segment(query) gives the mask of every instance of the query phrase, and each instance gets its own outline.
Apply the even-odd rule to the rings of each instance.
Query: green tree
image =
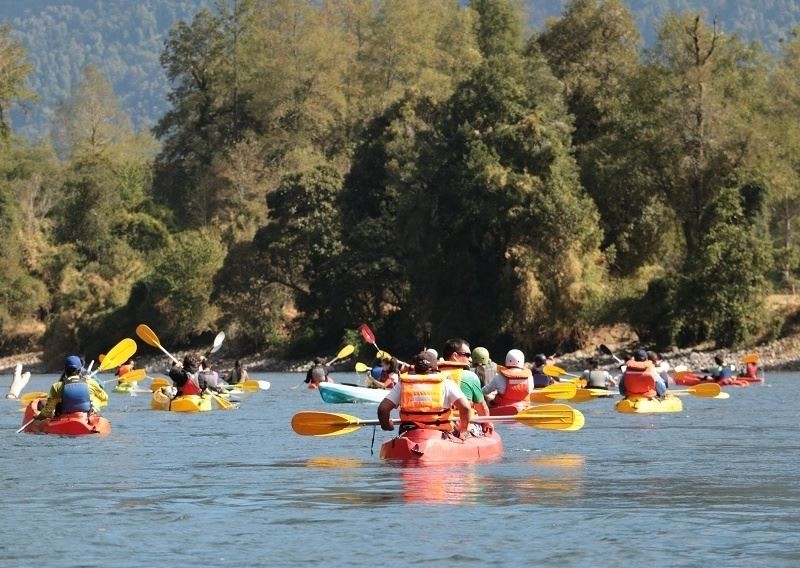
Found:
[[[11,36],[11,28],[6,25],[0,25],[0,142],[8,138],[11,132],[9,122],[9,114],[11,105],[21,100],[35,100],[35,95],[25,87],[25,83],[33,68],[31,64],[26,60],[26,51],[19,42],[15,41]]]

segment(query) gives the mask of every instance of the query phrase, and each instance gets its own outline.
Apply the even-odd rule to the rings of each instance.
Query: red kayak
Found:
[[[746,381],[749,383],[756,383],[756,384],[765,382],[765,378],[763,377],[754,377],[742,376],[738,376],[737,379],[741,381],[742,380]]]
[[[705,380],[702,375],[680,372],[682,373],[675,373],[674,380],[677,385],[690,386],[694,386],[701,383],[717,382],[721,386],[744,387],[749,386],[750,382],[742,377],[726,379],[723,379],[719,381],[709,380]]]
[[[96,414],[90,414],[80,412],[59,415],[53,418],[38,420],[34,420],[24,428],[23,432],[75,436],[89,434],[109,434],[111,430],[111,424],[107,419]],[[27,424],[38,411],[38,402],[44,399],[35,399],[26,407],[23,419],[23,424]]]
[[[381,445],[380,458],[388,460],[396,460],[411,461],[419,463],[472,461],[493,459],[503,457],[503,447],[502,440],[496,432],[482,436],[469,436],[466,440],[462,440],[448,433],[438,430],[417,428],[405,432]]]

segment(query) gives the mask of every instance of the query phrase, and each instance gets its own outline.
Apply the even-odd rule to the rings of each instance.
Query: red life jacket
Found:
[[[202,391],[198,385],[191,376],[188,377],[181,390],[181,395],[201,395]]]
[[[498,391],[494,401],[495,406],[507,405],[526,400],[528,400],[530,394],[529,383],[528,379],[533,375],[530,369],[509,368],[498,365],[497,368],[498,373],[504,378],[506,386],[505,390],[502,394]]]
[[[626,363],[626,369],[623,378],[626,396],[632,395],[643,396],[649,398],[654,398],[657,394],[655,387],[655,379],[653,375],[655,371],[654,364],[650,361],[635,361],[631,360]]]

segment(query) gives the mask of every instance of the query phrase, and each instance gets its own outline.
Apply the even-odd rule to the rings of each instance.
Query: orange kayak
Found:
[[[82,412],[62,414],[52,418],[40,420],[34,420],[24,428],[23,432],[75,436],[90,434],[109,434],[111,430],[111,424],[107,419],[96,414],[90,414]],[[23,424],[27,424],[38,411],[38,402],[43,399],[35,399],[26,407],[23,419]]]
[[[741,377],[736,378],[724,379],[718,381],[708,380],[704,380],[702,375],[687,373],[676,373],[674,376],[674,380],[677,385],[688,386],[694,386],[701,383],[712,382],[716,382],[721,386],[744,387],[749,386],[750,382],[746,379]]]
[[[484,436],[468,436],[465,441],[439,430],[417,428],[407,431],[381,445],[380,458],[388,460],[400,460],[408,462],[426,463],[439,462],[456,462],[495,459],[503,456],[503,446],[502,441],[496,431]]]

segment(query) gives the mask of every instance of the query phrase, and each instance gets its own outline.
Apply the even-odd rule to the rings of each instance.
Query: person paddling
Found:
[[[183,364],[173,364],[168,374],[174,385],[177,390],[174,396],[195,395],[200,396],[204,390],[197,381],[197,375],[200,363],[200,359],[197,355],[189,354],[184,357]]]
[[[532,371],[525,366],[525,358],[523,352],[517,349],[510,349],[507,354],[505,360],[505,366],[497,366],[497,375],[483,388],[483,392],[489,396],[493,394],[493,406],[501,406],[513,404],[529,400],[530,394],[534,392],[534,385]]]
[[[612,387],[616,386],[616,382],[608,371],[599,369],[599,360],[593,357],[588,360],[587,369],[582,372],[582,377],[586,382],[586,388],[599,389],[603,389],[607,390]]]
[[[333,382],[329,375],[329,367],[325,363],[325,359],[321,357],[316,357],[313,362],[312,366],[308,371],[304,382],[308,384],[308,389],[317,389],[321,382]]]
[[[126,383],[119,379],[129,372],[134,370],[135,364],[134,359],[132,358],[127,360],[124,364],[117,368],[116,375],[118,380],[117,383],[118,385],[122,385],[126,384],[135,386],[136,383]]]
[[[448,373],[449,378],[459,386],[478,416],[490,416],[489,408],[482,390],[480,380],[476,374],[470,370],[471,354],[470,344],[464,339],[455,338],[446,340],[442,354],[443,359],[437,362],[440,371]],[[493,425],[489,422],[485,422],[474,428],[474,433],[478,436],[482,432],[487,433],[493,431]]]
[[[389,358],[385,357],[380,360],[380,365],[373,368],[367,376],[367,380],[368,386],[372,388],[391,389],[399,380],[399,363],[395,357]]]
[[[626,397],[633,395],[643,396],[647,398],[653,398],[657,396],[662,399],[666,394],[667,390],[666,385],[656,370],[652,362],[648,359],[647,352],[641,349],[634,352],[634,357],[625,363],[625,370],[619,382],[619,391],[621,395]]]
[[[64,414],[79,413],[97,413],[100,407],[108,402],[108,394],[94,378],[89,377],[83,367],[81,358],[75,355],[71,355],[65,358],[64,372],[58,381],[51,386],[44,406],[35,417],[36,421]]]
[[[534,356],[532,369],[533,383],[535,389],[544,388],[556,382],[553,378],[545,374],[543,370],[546,365],[552,363],[548,363],[548,359],[545,355],[540,353]]]
[[[394,431],[394,425],[390,417],[391,411],[400,406],[400,434],[410,429],[418,428],[440,430],[446,435],[456,436],[463,439],[469,436],[471,408],[463,392],[445,373],[439,372],[436,357],[424,351],[415,356],[412,361],[413,373],[404,373],[400,375],[400,381],[389,392],[379,405],[377,411],[377,416],[382,429],[386,431]],[[455,430],[451,417],[453,407],[459,412],[459,427]]]
[[[724,380],[728,381],[733,378],[733,371],[730,366],[726,364],[720,355],[716,355],[714,358],[715,365],[707,369],[703,369],[703,372],[708,373],[704,378],[704,380],[713,380],[717,382]]]
[[[472,360],[473,366],[472,370],[479,378],[481,386],[482,387],[486,385],[496,376],[497,366],[491,359],[489,351],[484,347],[477,347],[472,350]]]
[[[228,384],[233,385],[248,380],[249,378],[248,372],[241,362],[241,361],[237,359],[234,364],[234,368],[230,372],[225,375],[225,380]]]

